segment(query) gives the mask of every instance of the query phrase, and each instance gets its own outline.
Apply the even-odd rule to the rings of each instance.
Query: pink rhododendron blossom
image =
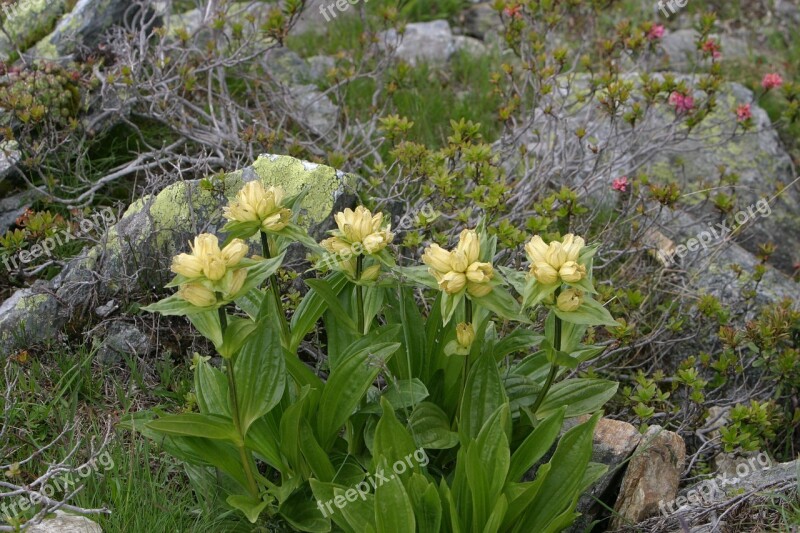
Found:
[[[669,103],[675,107],[676,111],[681,112],[690,112],[694,107],[694,100],[692,96],[682,94],[678,92],[673,92],[669,98]]]
[[[622,192],[626,192],[629,184],[627,176],[623,176],[613,180],[612,184],[612,188],[617,191]]]
[[[503,10],[504,14],[512,18],[522,18],[521,12],[522,6],[520,5],[513,6],[507,7]]]
[[[743,122],[748,120],[752,118],[751,104],[742,104],[737,107],[736,112],[738,122]]]
[[[713,59],[718,59],[722,56],[719,45],[712,39],[708,39],[702,46],[702,50],[710,54]]]
[[[665,26],[658,24],[652,26],[647,35],[648,40],[658,40],[662,38],[665,32]]]
[[[769,73],[764,76],[762,83],[762,87],[768,90],[779,87],[783,84],[783,80],[779,73]]]

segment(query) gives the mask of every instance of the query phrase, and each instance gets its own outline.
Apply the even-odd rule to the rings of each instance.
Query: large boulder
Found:
[[[136,5],[128,0],[78,0],[70,12],[61,17],[51,33],[40,40],[32,50],[33,54],[37,57],[49,59],[54,59],[75,53],[81,47],[92,48],[101,43],[106,31],[116,24],[120,23],[126,14],[131,14]]]
[[[20,53],[24,52],[50,33],[56,25],[60,17],[68,11],[69,2],[65,0],[27,0],[18,2],[3,12],[0,17],[4,15],[2,23],[3,30],[0,34],[0,60],[13,59]]]
[[[278,155],[262,155],[250,166],[223,176],[212,190],[202,187],[199,180],[184,181],[173,184],[157,194],[140,199],[131,205],[117,223],[110,228],[101,244],[86,250],[78,257],[70,261],[61,273],[49,282],[40,282],[31,287],[17,291],[0,306],[0,354],[4,355],[16,348],[57,338],[67,326],[79,320],[94,307],[113,298],[130,298],[144,295],[162,287],[170,277],[169,264],[173,255],[187,248],[187,241],[200,232],[219,233],[225,221],[222,217],[222,208],[247,181],[259,180],[268,185],[280,185],[290,195],[309,190],[301,204],[301,221],[318,239],[328,227],[330,215],[335,206],[350,202],[354,178],[332,168]]]
[[[454,35],[447,20],[436,20],[428,22],[411,23],[406,26],[404,33],[399,34],[394,28],[381,33],[378,38],[379,45],[386,50],[394,53],[397,58],[405,61],[412,65],[422,63],[441,64],[447,61],[457,52],[463,50],[472,54],[479,54],[485,51],[483,43],[471,37]]]

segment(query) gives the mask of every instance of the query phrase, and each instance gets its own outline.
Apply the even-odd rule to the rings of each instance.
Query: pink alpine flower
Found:
[[[712,39],[709,39],[703,43],[702,48],[703,51],[711,55],[713,59],[718,59],[722,56],[719,45]]]
[[[747,103],[749,104],[744,104],[740,105],[736,108],[737,122],[744,122],[752,118],[751,104]]]
[[[647,38],[652,41],[661,39],[665,33],[665,29],[664,25],[656,24],[651,27],[647,34]]]
[[[783,84],[783,80],[779,73],[769,73],[764,76],[761,84],[764,89],[769,90],[779,87]]]
[[[629,184],[627,176],[624,176],[617,178],[612,181],[612,189],[621,192],[626,192]]]
[[[675,107],[676,111],[681,112],[689,112],[693,110],[694,106],[694,100],[692,96],[682,94],[676,91],[670,95],[669,99],[669,103]]]
[[[522,17],[521,11],[523,7],[520,5],[516,5],[514,6],[510,6],[503,9],[504,14],[512,18],[517,18],[517,19]]]

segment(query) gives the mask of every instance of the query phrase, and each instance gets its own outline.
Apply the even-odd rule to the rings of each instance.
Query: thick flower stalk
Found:
[[[283,207],[284,191],[279,187],[265,187],[260,181],[252,181],[245,184],[235,197],[223,211],[225,218],[231,223],[251,224],[253,233],[258,230],[270,233],[281,231],[289,224],[292,213],[290,209]]]
[[[430,245],[423,254],[422,259],[437,282],[440,289],[450,295],[458,294],[465,289],[470,296],[479,297],[488,295],[492,290],[491,282],[494,277],[494,269],[490,262],[479,262],[480,252],[480,240],[478,234],[473,230],[466,229],[461,232],[459,242],[454,250],[448,251],[435,244]]]
[[[577,283],[586,277],[586,267],[577,262],[585,243],[583,239],[572,234],[566,234],[562,241],[553,241],[546,245],[540,235],[535,235],[525,246],[526,254],[530,262],[530,275],[543,285],[553,285],[560,282]]]
[[[178,296],[197,307],[210,307],[222,302],[229,302],[237,297],[247,277],[247,269],[240,267],[240,262],[248,252],[248,246],[240,239],[236,239],[220,250],[217,236],[210,234],[202,234],[194,238],[194,244],[190,243],[191,253],[181,253],[173,258],[171,270],[182,277],[178,292]]]

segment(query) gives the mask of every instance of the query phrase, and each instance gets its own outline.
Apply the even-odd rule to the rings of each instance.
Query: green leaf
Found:
[[[228,319],[228,324],[224,334],[224,339],[222,345],[217,347],[218,352],[226,359],[231,358],[237,354],[252,332],[257,328],[257,324],[249,318],[243,318],[231,316]]]
[[[549,524],[557,520],[561,522],[560,516],[573,511],[582,485],[583,476],[591,457],[594,428],[601,414],[597,413],[589,420],[567,431],[561,439],[549,463],[551,468],[535,499],[531,503],[526,512],[522,522],[536,523],[543,529]]]
[[[252,320],[258,320],[259,316],[259,313],[265,293],[260,288],[254,288],[234,300],[235,304],[244,311]]]
[[[326,482],[332,481],[337,474],[326,452],[321,448],[314,435],[308,420],[304,418],[300,422],[299,441],[301,452],[316,478]]]
[[[305,336],[314,329],[317,322],[322,316],[328,308],[326,300],[315,289],[310,289],[306,294],[298,306],[291,320],[291,336],[289,350],[291,352],[296,352],[297,348]],[[347,284],[347,278],[341,272],[335,272],[326,278],[327,286],[337,297]]]
[[[543,418],[566,405],[565,417],[570,418],[591,413],[599,409],[615,395],[619,383],[611,381],[598,379],[573,378],[565,380],[554,385],[550,390],[536,414],[537,418]]]
[[[423,383],[419,379],[415,378],[410,380],[398,380],[390,384],[381,396],[389,401],[393,409],[396,410],[411,408],[420,403],[429,396],[427,389]],[[383,411],[378,403],[372,403],[361,409],[361,413],[379,414]]]
[[[447,325],[451,320],[453,315],[465,297],[465,293],[463,291],[454,295],[443,292],[441,294],[441,307],[442,321],[443,325]]]
[[[285,253],[282,253],[274,258],[257,260],[245,258],[240,261],[240,265],[244,266],[247,270],[247,277],[239,293],[240,294],[245,294],[263,284],[264,280],[276,272],[281,265],[283,261]]]
[[[564,312],[555,307],[553,309],[557,316],[563,320],[571,323],[592,326],[596,326],[603,325],[617,328],[619,324],[603,306],[594,299],[586,297],[580,307],[575,312]]]
[[[450,449],[458,444],[458,434],[450,430],[450,425],[446,413],[434,403],[424,402],[417,405],[408,420],[408,426],[416,444],[419,448],[434,449]]]
[[[331,373],[323,390],[317,415],[317,432],[323,449],[329,450],[334,443],[339,430],[352,414],[366,392],[374,381],[385,362],[400,347],[400,343],[384,343],[373,346],[371,350],[367,349],[359,350],[344,357],[341,362]]]
[[[327,280],[323,279],[308,279],[304,282],[310,287],[324,300],[328,307],[328,311],[334,314],[337,320],[354,333],[358,333],[358,328],[355,322],[347,311],[342,306],[338,298],[338,294]]]
[[[550,463],[539,466],[534,482],[521,483],[507,483],[505,487],[504,492],[508,502],[508,506],[502,523],[501,530],[505,531],[509,531],[515,523],[525,512],[530,504],[537,495],[541,487],[546,479],[551,467]],[[530,524],[519,524],[518,522],[517,526],[530,526]],[[516,527],[514,532],[522,528]]]
[[[141,308],[144,312],[159,313],[166,316],[180,316],[216,310],[220,305],[201,308],[194,306],[176,294],[174,294],[157,302]]]
[[[427,266],[418,265],[420,266],[404,267],[395,267],[394,270],[407,280],[424,287],[439,290],[438,284],[435,279],[430,273]]]
[[[216,311],[209,310],[186,315],[192,324],[201,334],[212,342],[217,349],[222,345],[223,339],[219,320],[219,316]]]
[[[282,347],[279,327],[277,323],[278,317],[268,316],[259,322],[257,331],[247,338],[233,364],[233,370],[239,409],[239,417],[242,430],[245,435],[252,422],[268,413],[279,402],[283,394],[286,382],[285,355]]]
[[[428,366],[430,362],[426,352],[425,323],[411,287],[397,287],[396,291],[387,291],[388,304],[383,311],[388,323],[402,324],[403,350],[389,362],[389,367],[392,373],[399,379],[409,379],[413,377],[418,377],[424,380],[427,376]]]
[[[558,436],[562,426],[566,407],[562,407],[543,420],[525,439],[515,451],[512,456],[507,478],[508,482],[517,482],[540,460],[551,447]]]
[[[245,441],[248,448],[261,455],[268,464],[279,471],[283,471],[284,464],[280,449],[279,440],[279,428],[276,413],[272,412],[267,415],[256,420],[249,428]]]
[[[528,281],[525,287],[525,291],[523,294],[522,309],[527,309],[539,303],[547,297],[551,295],[559,288],[559,284],[555,283],[551,285],[546,285],[538,282],[535,278],[531,277]]]
[[[267,502],[260,499],[249,496],[241,495],[231,495],[226,498],[226,502],[233,507],[241,511],[248,519],[253,524],[257,521],[260,514],[267,507]]]
[[[374,504],[377,529],[377,533],[416,533],[416,522],[411,502],[403,485],[397,476],[391,475],[388,482],[380,483],[376,489]],[[384,458],[383,461],[384,469],[388,473],[389,469]]]
[[[500,495],[496,502],[491,514],[483,529],[483,533],[497,533],[500,529],[503,519],[508,508],[508,502],[504,495]]]
[[[498,270],[500,271],[504,278],[514,289],[518,294],[523,295],[525,294],[525,290],[528,280],[528,273],[503,266],[497,266]]]
[[[422,475],[414,472],[407,483],[407,490],[413,509],[417,527],[419,533],[439,533],[441,525],[442,517],[441,501],[435,484],[431,483]]]
[[[505,390],[496,364],[493,358],[482,357],[474,365],[467,378],[460,410],[459,433],[463,444],[468,439],[476,438],[485,423],[491,416],[506,400]]]
[[[500,317],[509,320],[525,323],[530,323],[529,319],[519,313],[520,304],[517,301],[506,289],[497,284],[488,295],[481,297],[469,297],[476,303],[488,309]]]
[[[297,490],[285,501],[280,504],[279,511],[280,515],[297,531],[301,531],[315,533],[326,533],[331,531],[330,518],[324,517],[313,498],[309,498],[310,495],[307,489],[304,491]]]
[[[145,424],[149,429],[167,435],[204,437],[210,439],[230,441],[237,445],[241,444],[241,439],[236,431],[232,419],[216,415],[207,415],[195,413],[185,413],[187,414],[171,415],[162,417]]]
[[[390,463],[402,462],[408,457],[412,457],[417,448],[413,439],[404,426],[397,419],[391,404],[382,396],[381,403],[383,413],[376,427],[373,445],[373,456],[378,457],[383,457]],[[412,461],[414,471],[419,469],[418,465]],[[380,464],[374,464],[374,468]]]
[[[227,379],[224,373],[213,367],[205,361],[201,361],[197,363],[194,375],[196,396],[201,413],[215,415],[230,416],[229,399],[229,393]]]
[[[493,354],[496,361],[500,361],[505,357],[514,353],[522,351],[528,351],[533,347],[539,345],[543,339],[543,336],[532,331],[520,328],[514,330],[496,343],[493,350]]]

